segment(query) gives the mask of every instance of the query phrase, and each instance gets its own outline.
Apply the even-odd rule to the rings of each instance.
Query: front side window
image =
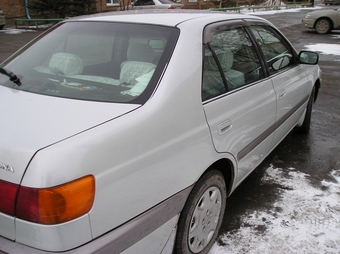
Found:
[[[174,47],[178,34],[177,29],[166,27],[146,25],[98,22],[71,22],[62,24],[12,59],[7,60],[2,67],[14,73],[20,78],[22,85],[19,86],[10,81],[8,77],[0,74],[0,84],[9,87],[19,90],[35,93],[65,98],[122,103],[142,103],[151,95],[166,64]]]
[[[248,35],[244,28],[240,27],[216,32],[211,38],[211,40],[204,45],[203,75],[202,94],[202,99],[205,100],[246,85],[258,80],[263,77],[263,73],[258,56]]]
[[[250,28],[263,52],[267,65],[270,75],[295,64],[294,61],[292,49],[288,46],[280,35],[272,28],[268,26],[251,26]]]

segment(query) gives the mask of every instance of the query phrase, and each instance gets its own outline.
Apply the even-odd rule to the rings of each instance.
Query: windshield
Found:
[[[46,35],[1,65],[4,69],[14,74],[20,79],[21,85],[19,86],[10,81],[8,76],[0,74],[0,85],[24,91],[58,97],[96,101],[127,103],[144,103],[150,96],[155,88],[162,73],[169,59],[178,36],[178,30],[173,28],[149,25],[129,24],[106,22],[68,22],[58,26]]]

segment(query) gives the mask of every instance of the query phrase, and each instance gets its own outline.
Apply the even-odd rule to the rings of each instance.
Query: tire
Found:
[[[4,25],[1,25],[0,28],[1,31],[4,27]]]
[[[311,121],[312,109],[314,101],[315,88],[314,86],[311,94],[307,105],[305,117],[303,122],[301,126],[297,127],[296,129],[298,132],[308,134],[310,130]]]
[[[225,181],[223,176],[218,170],[212,170],[203,175],[193,188],[187,200],[180,217],[178,224],[174,253],[177,254],[189,254],[198,253],[203,254],[208,253],[216,238],[219,230],[221,226],[225,210],[227,193]]]
[[[331,25],[329,20],[325,19],[322,19],[318,20],[315,24],[315,29],[318,34],[325,34],[329,33],[331,29]]]

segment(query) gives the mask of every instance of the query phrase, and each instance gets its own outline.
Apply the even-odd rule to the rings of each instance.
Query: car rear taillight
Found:
[[[16,196],[18,189],[18,185],[7,182],[0,180],[0,212],[13,216],[15,215],[15,202]]]
[[[7,183],[3,184],[2,181],[0,186],[4,186],[5,190],[14,192],[12,199],[8,199],[7,205],[2,208],[2,201],[0,207],[0,211],[17,217],[24,220],[37,223],[49,225],[63,223],[79,217],[89,212],[93,205],[95,193],[95,181],[93,176],[86,176],[62,185],[50,188],[32,188],[23,186],[19,186]],[[17,192],[17,199],[15,198]]]

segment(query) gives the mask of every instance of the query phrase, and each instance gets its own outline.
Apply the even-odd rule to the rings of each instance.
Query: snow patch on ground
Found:
[[[322,180],[320,188],[313,187],[309,181],[309,176],[292,168],[288,169],[274,168],[273,166],[268,168],[265,175],[262,179],[263,183],[275,183],[281,185],[281,191],[279,200],[273,204],[272,209],[263,211],[252,211],[244,214],[241,219],[241,227],[220,237],[223,246],[216,242],[208,254],[220,254],[259,253],[263,254],[282,253],[339,253],[340,247],[340,170],[332,170],[330,174],[332,181]]]
[[[19,29],[9,28],[5,28],[7,29],[0,30],[1,33],[10,34],[22,34],[24,32],[36,32],[35,30],[27,29]]]
[[[305,45],[305,49],[307,50],[319,52],[320,54],[327,55],[340,55],[340,44],[331,44],[319,43],[317,44],[309,45]]]

